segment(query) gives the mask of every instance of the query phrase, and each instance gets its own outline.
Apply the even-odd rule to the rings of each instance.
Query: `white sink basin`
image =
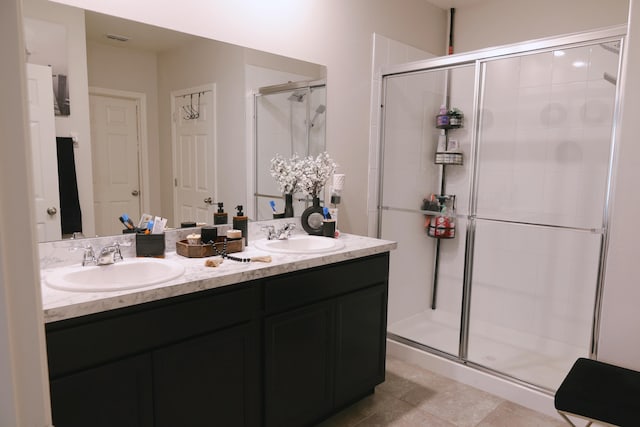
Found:
[[[307,235],[295,235],[286,240],[270,240],[264,239],[255,241],[254,246],[259,249],[270,252],[296,254],[306,254],[330,252],[344,248],[344,244],[340,241],[336,239],[326,237]]]
[[[169,281],[182,275],[185,270],[183,266],[172,261],[150,258],[131,258],[108,265],[102,266],[76,266],[59,268],[46,275],[45,283],[52,288],[69,291],[81,292],[114,291],[139,288]]]

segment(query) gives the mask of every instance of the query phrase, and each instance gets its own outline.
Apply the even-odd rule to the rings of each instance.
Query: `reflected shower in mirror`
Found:
[[[325,150],[326,87],[324,80],[307,82],[292,82],[288,84],[263,87],[255,94],[255,175],[256,179],[254,196],[256,219],[260,220],[271,219],[274,213],[270,204],[271,200],[276,202],[276,212],[283,212],[284,206],[283,195],[279,193],[278,185],[270,173],[271,160],[277,153],[286,158],[296,155],[300,157],[316,156]],[[294,199],[294,214],[300,214],[306,206],[306,199]]]

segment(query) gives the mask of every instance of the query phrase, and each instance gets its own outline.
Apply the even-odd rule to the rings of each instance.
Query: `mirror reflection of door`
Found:
[[[186,89],[172,92],[172,138],[174,166],[174,223],[177,227],[182,222],[189,221],[212,223],[216,193],[215,140],[215,85],[208,85],[202,87]]]
[[[136,223],[140,216],[139,126],[140,121],[138,103],[136,99],[124,98],[116,96],[90,94],[90,104],[93,180],[96,234],[100,236],[120,234],[123,228],[118,218],[125,213]]]
[[[51,87],[52,75],[51,68],[43,65],[27,64],[30,131],[31,136],[36,217],[36,229],[39,242],[61,239],[61,228],[57,162],[48,160],[57,158],[53,96]]]

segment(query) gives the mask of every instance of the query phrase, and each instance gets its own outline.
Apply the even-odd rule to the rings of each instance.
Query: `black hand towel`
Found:
[[[60,211],[62,234],[71,234],[74,232],[82,232],[82,219],[78,193],[77,181],[74,154],[73,140],[69,137],[57,137],[58,178],[60,201]]]

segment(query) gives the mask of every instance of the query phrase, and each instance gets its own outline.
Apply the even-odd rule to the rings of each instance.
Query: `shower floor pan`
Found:
[[[552,391],[556,390],[578,357],[588,357],[588,349],[573,346],[506,328],[476,322],[471,329],[468,360],[474,363],[542,388]],[[435,312],[429,310],[388,325],[388,332],[418,343],[455,356],[458,356],[459,326],[459,316],[439,310]]]

